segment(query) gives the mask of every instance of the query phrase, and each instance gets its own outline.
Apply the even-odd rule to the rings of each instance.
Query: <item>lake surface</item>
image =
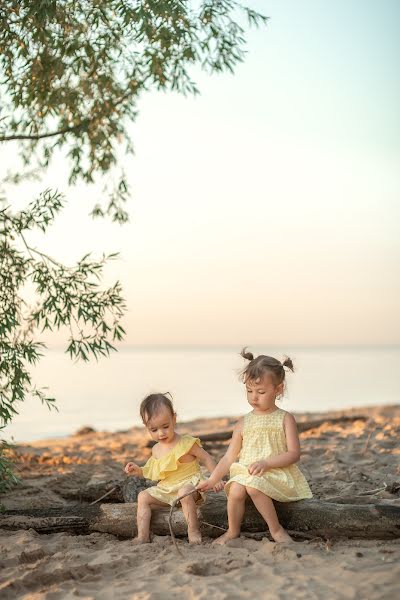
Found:
[[[2,436],[20,441],[67,435],[86,424],[101,430],[125,429],[140,423],[138,411],[142,398],[149,393],[157,391],[172,393],[179,420],[187,420],[198,417],[210,417],[245,414],[249,409],[245,397],[244,386],[238,381],[238,372],[245,365],[236,348],[144,348],[123,349],[109,358],[88,364],[74,363],[61,351],[49,350],[35,371],[35,382],[39,387],[48,385],[50,394],[56,397],[59,412],[50,411],[37,400],[29,400],[19,405],[20,412]],[[297,348],[269,348],[268,353],[280,359],[286,353],[292,358],[297,372],[287,375],[288,393],[279,406],[291,412],[322,411],[369,405],[396,404],[400,402],[400,348]],[[251,347],[255,354],[266,352],[265,348]]]

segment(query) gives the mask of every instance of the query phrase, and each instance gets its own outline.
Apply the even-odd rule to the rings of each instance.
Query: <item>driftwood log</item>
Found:
[[[67,486],[63,490],[54,485],[50,488],[63,498],[70,501],[85,502],[93,502],[103,495],[107,493],[107,502],[124,502],[124,499],[122,485],[123,480],[119,479],[109,479],[111,480],[101,481],[97,483],[82,485],[78,488],[71,488]],[[147,487],[143,482],[142,489]],[[68,480],[68,475],[64,477]]]
[[[313,429],[327,423],[332,424],[337,424],[347,422],[352,422],[358,420],[368,421],[369,417],[365,415],[342,415],[344,416],[329,418],[324,418],[301,422],[297,422],[297,428],[299,433]],[[233,429],[228,430],[212,432],[213,433],[195,434],[200,438],[201,442],[207,443],[212,442],[218,442],[230,440],[232,436]],[[147,447],[152,447],[156,442],[150,439],[147,443]]]
[[[275,503],[281,524],[292,532],[305,533],[307,537],[391,539],[400,537],[400,507],[397,503],[383,502],[365,505],[331,503],[313,499],[289,503]],[[40,533],[49,533],[65,531],[83,534],[93,532],[104,532],[128,539],[136,534],[136,503],[129,504],[106,504],[90,506],[79,506],[49,509],[21,510],[8,511],[0,515],[0,528],[12,530],[32,528]],[[214,538],[222,532],[206,524],[227,528],[226,498],[223,493],[209,495],[207,502],[199,508],[199,518],[203,534]],[[251,533],[266,532],[265,523],[250,501],[246,508],[242,531]],[[160,535],[169,535],[168,521],[169,509],[161,509],[153,512],[151,529],[154,533]],[[178,509],[174,515],[173,524],[174,533],[177,537],[186,535],[186,525],[182,512]]]

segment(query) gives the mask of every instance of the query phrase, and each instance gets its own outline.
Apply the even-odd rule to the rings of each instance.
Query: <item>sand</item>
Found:
[[[109,534],[72,535],[65,533],[39,535],[34,530],[10,532],[0,530],[0,596],[3,600],[20,598],[27,600],[73,598],[154,600],[158,599],[293,598],[343,598],[380,599],[397,597],[400,590],[400,539],[391,541],[331,540],[318,539],[286,545],[278,545],[265,538],[260,541],[246,538],[235,540],[225,547],[214,547],[207,538],[201,546],[189,546],[185,540],[178,540],[185,558],[176,555],[169,537],[155,537],[152,544],[134,548],[129,540],[121,540]],[[92,489],[106,481],[120,480],[122,467],[128,459],[145,460],[150,453],[147,436],[141,427],[124,432],[90,432],[61,439],[20,444],[15,449],[15,458],[22,484],[0,498],[6,508],[59,506],[76,503],[83,490]],[[336,424],[325,423],[301,434],[302,456],[300,465],[310,482],[314,495],[319,498],[351,495],[382,488],[400,479],[399,453],[400,406],[341,411],[366,415],[368,419]],[[180,426],[180,430],[195,434],[228,429],[235,419],[201,419]],[[217,459],[224,451],[227,443],[213,443],[207,448]],[[373,496],[399,502],[399,495],[382,489]],[[299,415],[299,420],[311,419],[311,415]],[[326,418],[340,414],[328,413]]]

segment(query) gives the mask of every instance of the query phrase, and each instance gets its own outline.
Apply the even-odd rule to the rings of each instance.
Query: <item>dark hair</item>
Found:
[[[240,377],[243,383],[249,381],[254,381],[262,377],[266,372],[272,376],[275,386],[285,382],[285,367],[294,372],[292,360],[286,356],[282,362],[271,356],[261,355],[255,358],[252,353],[246,351],[246,347],[242,349],[240,355],[246,360],[250,361],[246,368],[241,372]]]
[[[165,407],[170,411],[173,417],[175,413],[171,399],[167,398],[167,394],[173,397],[167,392],[166,394],[158,393],[151,394],[144,398],[140,406],[140,413],[142,420],[145,425],[153,416],[159,412],[160,408]]]

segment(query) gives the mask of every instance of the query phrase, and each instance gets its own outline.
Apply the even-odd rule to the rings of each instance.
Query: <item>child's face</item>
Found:
[[[283,383],[276,386],[271,375],[266,373],[260,378],[256,380],[247,381],[246,386],[247,398],[249,403],[253,408],[256,413],[265,411],[275,406],[275,398],[283,392]]]
[[[152,416],[146,424],[146,426],[153,440],[154,440],[163,444],[167,444],[173,440],[175,435],[176,415],[172,415],[168,408],[162,407],[156,414]]]

